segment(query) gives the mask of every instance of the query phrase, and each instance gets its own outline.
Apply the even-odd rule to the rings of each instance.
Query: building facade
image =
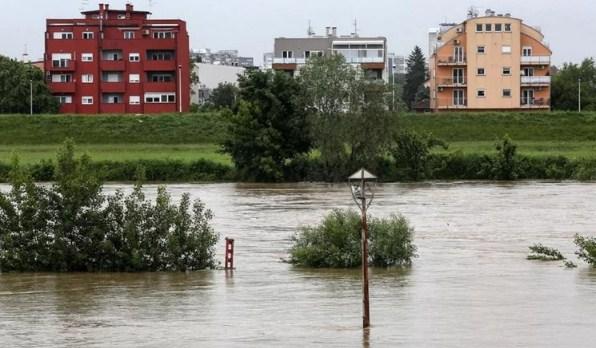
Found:
[[[360,37],[355,34],[343,36],[337,36],[337,27],[327,27],[325,36],[312,35],[304,38],[275,38],[272,69],[280,71],[284,71],[294,75],[305,65],[308,59],[313,56],[324,56],[332,54],[342,54],[348,63],[360,68],[368,79],[382,79],[387,81],[387,41],[385,37]]]
[[[236,66],[234,66],[200,63],[194,63],[194,70],[198,77],[198,83],[192,85],[193,92],[191,97],[191,101],[193,104],[202,105],[209,99],[211,92],[221,84],[229,83],[230,84],[237,85],[239,77],[245,74],[247,68]]]
[[[61,112],[90,114],[105,113],[150,113],[185,112],[189,110],[190,100],[190,73],[189,38],[185,22],[181,20],[170,20],[148,19],[149,12],[135,10],[129,3],[124,10],[111,10],[107,4],[100,4],[98,10],[83,12],[84,19],[47,19],[45,43],[45,72],[50,90],[61,101]]]
[[[453,25],[442,25],[440,30],[434,36],[432,32],[430,37],[434,44],[429,62],[429,68],[431,96],[430,106],[432,111],[461,110],[521,110],[550,109],[551,80],[550,71],[551,51],[544,42],[544,37],[540,30],[524,24],[521,19],[513,18],[509,14],[499,15],[489,9],[482,18],[472,13],[464,23]]]
[[[193,50],[191,53],[193,60],[198,63],[203,63],[217,65],[233,66],[235,67],[254,68],[254,57],[248,57],[240,56],[238,50],[220,50],[214,52],[207,48],[208,49],[200,49],[196,51]]]

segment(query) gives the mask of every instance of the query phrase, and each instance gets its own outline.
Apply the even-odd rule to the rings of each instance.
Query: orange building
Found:
[[[540,30],[524,24],[521,19],[513,18],[508,14],[499,16],[488,9],[486,16],[480,17],[473,13],[469,14],[468,19],[460,24],[443,25],[441,29],[431,34],[429,69],[431,96],[430,106],[433,111],[462,110],[478,111],[487,110],[549,110],[551,89],[550,65],[552,52],[543,41],[544,37]]]

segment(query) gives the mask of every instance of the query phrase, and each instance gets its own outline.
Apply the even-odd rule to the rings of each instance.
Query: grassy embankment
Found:
[[[232,167],[228,156],[219,152],[218,143],[222,140],[226,124],[218,113],[199,114],[148,116],[69,116],[65,115],[27,116],[0,116],[0,165],[9,163],[13,154],[17,154],[24,164],[32,165],[54,158],[56,151],[67,137],[74,138],[79,153],[87,152],[96,162],[114,162],[129,163],[132,168],[137,161],[161,161],[163,167],[173,162],[187,164],[203,160],[225,167]],[[573,160],[580,159],[596,159],[596,113],[491,113],[471,114],[449,113],[445,114],[407,114],[399,117],[399,127],[423,133],[431,133],[449,143],[449,149],[441,152],[453,153],[458,151],[464,154],[485,154],[494,153],[495,142],[507,133],[518,146],[519,153],[530,157],[563,156]],[[154,175],[159,178],[159,169]]]

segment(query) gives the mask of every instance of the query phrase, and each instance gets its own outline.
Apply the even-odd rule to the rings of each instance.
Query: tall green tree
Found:
[[[240,101],[237,113],[232,116],[226,139],[223,144],[223,150],[230,155],[240,175],[246,180],[263,181],[281,181],[284,177],[284,171],[292,160],[310,151],[311,145],[304,108],[297,97],[300,93],[300,86],[294,78],[282,72],[270,72],[252,71],[239,79]]]
[[[386,98],[388,89],[381,81],[371,81],[365,78],[364,73],[347,64],[342,55],[331,55],[331,56],[311,58],[300,74],[303,95],[309,116],[309,123],[314,144],[320,155],[328,179],[341,180],[350,171],[359,166],[366,166],[373,170],[376,157],[382,155],[391,138],[391,129],[392,117],[389,112]]]
[[[208,107],[216,109],[222,109],[226,108],[232,110],[235,108],[239,92],[238,87],[231,83],[220,83],[217,88],[216,88],[211,92],[207,101]]]
[[[594,58],[587,58],[580,64],[565,63],[561,69],[553,76],[552,87],[551,106],[556,110],[578,110],[579,86],[579,80],[581,77],[582,95],[582,110],[589,111],[596,111],[596,68]]]
[[[30,81],[33,81],[33,113],[54,113],[58,111],[59,105],[58,101],[52,96],[45,82],[43,73],[40,69],[7,57],[0,56],[0,113],[30,113]]]
[[[422,91],[427,77],[427,69],[424,55],[420,47],[416,46],[410,55],[407,60],[406,81],[403,90],[403,100],[411,111],[416,102],[421,100],[416,98],[422,98],[425,94],[420,92]]]

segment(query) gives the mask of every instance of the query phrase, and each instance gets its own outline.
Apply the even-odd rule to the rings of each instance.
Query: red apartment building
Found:
[[[179,20],[165,20],[149,19],[150,12],[134,10],[133,5],[128,4],[125,10],[111,10],[107,4],[100,4],[98,10],[83,12],[84,19],[48,19],[45,42],[45,71],[49,87],[61,103],[61,112],[86,114],[109,113],[150,113],[185,112],[189,110],[190,98],[190,82],[189,39],[185,21]]]

